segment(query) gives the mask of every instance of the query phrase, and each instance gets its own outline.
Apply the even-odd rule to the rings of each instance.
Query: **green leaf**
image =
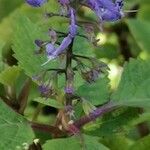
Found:
[[[92,135],[95,136],[105,136],[109,137],[113,135],[114,134],[119,133],[123,133],[127,131],[128,130],[127,127],[131,125],[130,124],[131,122],[139,117],[138,114],[138,110],[136,109],[131,108],[123,109],[125,108],[121,108],[113,112],[107,114],[100,120],[98,120],[94,123],[90,125],[85,126],[85,130],[86,134]]]
[[[146,22],[146,21],[131,19],[133,20],[128,20],[127,22],[130,30],[137,43],[140,47],[142,50],[146,50],[146,51],[150,52],[150,30],[149,25],[150,27],[150,22]]]
[[[10,13],[22,4],[24,2],[21,0],[12,0],[14,1],[6,0],[0,0],[0,11],[1,9],[0,17],[0,21]]]
[[[107,44],[104,44],[99,47],[95,49],[96,56],[99,58],[103,58],[114,59],[118,57],[119,56],[119,52],[116,45],[109,43],[105,43]]]
[[[83,97],[85,99],[92,103],[94,105],[99,105],[105,103],[107,100],[108,102],[109,94],[109,79],[106,77],[102,78],[98,78],[100,79],[96,80],[96,82],[89,84],[91,83],[86,83],[79,87],[77,91],[78,95]]]
[[[16,59],[19,61],[19,65],[24,69],[27,74],[27,75],[31,76],[35,74],[40,71],[42,62],[41,58],[35,55],[35,52],[34,52],[36,48],[34,44],[35,39],[40,39],[41,35],[41,32],[40,32],[38,27],[32,23],[29,19],[23,17],[23,18],[18,19],[20,20],[16,23],[15,32],[16,30],[13,40],[13,51],[14,49]]]
[[[79,37],[75,38],[75,39],[73,47],[74,53],[77,54],[86,56],[90,56],[90,57],[94,56],[94,51],[92,47],[92,43],[91,45],[88,40],[83,38],[84,37]],[[82,44],[79,44],[80,43]]]
[[[34,134],[32,130],[25,119],[20,115],[16,113],[7,106],[0,100],[0,144],[0,149],[3,150],[14,150],[18,148],[23,149],[23,145],[25,145],[25,143],[28,145],[32,143],[34,136]]]
[[[21,69],[19,67],[15,66],[11,67],[9,67],[5,69],[5,70],[0,73],[0,82],[5,85],[13,85],[18,77],[20,73]]]
[[[88,101],[84,100],[82,102],[82,106],[85,114],[88,115],[97,108]]]
[[[125,135],[113,135],[109,137],[104,138],[106,137],[104,137],[102,140],[102,143],[108,147],[112,150],[128,150],[129,148],[133,143],[133,141],[132,141],[124,136]]]
[[[148,5],[142,5],[139,10],[138,15],[138,19],[148,21],[150,21],[150,14],[149,16],[150,12],[150,4]]]
[[[130,62],[125,64],[123,73],[121,79],[120,83],[117,90],[116,91],[112,96],[112,101],[117,105],[121,105],[137,107],[150,107],[150,91],[150,63],[149,61],[137,60],[131,59]]]
[[[87,150],[107,150],[109,149],[97,141],[100,139],[98,137],[94,137],[86,135],[84,135],[84,136],[80,138],[79,136],[73,136],[69,138],[59,139],[50,140],[46,142],[43,146],[43,150],[50,150],[48,149],[55,150],[63,150],[61,149],[70,150],[81,150],[85,148]],[[81,139],[82,138],[84,139]]]
[[[37,97],[39,98],[36,98],[33,100],[42,104],[56,108],[58,108],[59,109],[64,107],[63,104],[62,104],[59,102],[53,99],[47,98]]]
[[[28,18],[21,16],[17,22],[14,30],[15,30],[13,41],[13,51],[15,52],[15,56],[16,58],[19,62],[20,67],[25,70],[25,73],[31,77],[34,75],[35,75],[45,68],[48,65],[43,66],[43,67],[41,66],[47,59],[45,55],[36,55],[35,53],[36,47],[34,43],[34,42],[36,39],[40,39],[44,40],[45,38],[43,33],[39,28],[38,26],[34,24],[28,19]],[[51,64],[53,67],[56,63],[56,61],[55,60],[48,63],[49,69]]]
[[[129,149],[130,150],[148,150],[150,147],[150,135],[147,136],[139,140],[132,145]]]

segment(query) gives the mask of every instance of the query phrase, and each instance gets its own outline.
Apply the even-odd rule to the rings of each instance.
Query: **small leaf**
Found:
[[[90,115],[88,114],[90,113],[96,109],[97,108],[88,101],[84,100],[82,100],[82,106],[84,111],[86,115]]]
[[[37,97],[39,98],[35,98],[34,101],[38,102],[47,106],[50,106],[55,108],[59,108],[59,109],[64,107],[61,103],[53,99],[47,98]]]
[[[100,143],[99,144],[99,139],[100,138],[91,136],[85,135],[83,137],[73,136],[69,138],[56,139],[52,140],[48,140],[43,146],[43,150],[63,150],[61,149],[70,150],[84,150],[82,149],[91,150],[109,150],[109,149]],[[84,139],[81,139],[82,138]]]
[[[21,69],[19,67],[15,66],[11,67],[9,67],[5,69],[5,70],[1,72],[0,77],[0,82],[5,85],[13,85],[16,80],[18,77],[20,73]]]
[[[91,101],[91,104],[95,105],[99,105],[104,103],[108,101],[109,95],[109,79],[106,77],[102,78],[98,78],[100,79],[96,80],[96,82],[89,84],[91,83],[86,83],[79,87],[77,91],[78,95],[83,97],[85,99],[89,101],[90,103]]]
[[[28,125],[26,120],[20,115],[16,113],[7,106],[0,100],[0,144],[0,149],[3,150],[15,150],[18,148],[23,149],[23,145],[26,143],[28,145],[32,143],[34,136],[34,134],[32,130],[29,125]]]

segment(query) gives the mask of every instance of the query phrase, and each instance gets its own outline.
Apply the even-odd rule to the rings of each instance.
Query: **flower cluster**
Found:
[[[68,15],[70,18],[70,23],[68,35],[64,38],[62,42],[57,49],[54,45],[54,43],[48,43],[46,46],[46,50],[48,58],[48,61],[47,62],[42,65],[44,65],[50,61],[51,60],[55,58],[60,54],[68,47],[75,36],[76,36],[77,32],[77,28],[75,16],[75,10],[73,8],[69,8]],[[65,0],[64,2],[66,2]]]
[[[81,25],[77,17],[77,12],[81,5],[82,6],[87,7],[93,11],[97,17],[100,24],[106,21],[116,21],[120,19],[124,16],[122,8],[123,6],[123,0],[116,0],[115,2],[112,0],[81,0],[76,2],[76,0],[57,0],[61,10],[58,14],[56,13],[47,13],[46,15],[50,17],[57,16],[64,17],[69,19],[68,31],[66,33],[52,29],[49,29],[49,34],[51,41],[43,41],[39,39],[35,40],[35,44],[41,50],[45,50],[47,57],[47,61],[41,65],[43,66],[50,62],[53,59],[55,59],[60,56],[64,56],[65,62],[63,67],[57,68],[53,68],[47,69],[45,73],[40,76],[40,79],[36,79],[39,83],[39,89],[42,97],[49,97],[53,98],[57,100],[59,94],[61,95],[59,90],[57,88],[59,87],[57,78],[59,74],[64,73],[65,75],[65,87],[63,84],[64,91],[60,101],[66,105],[63,115],[66,113],[65,120],[61,113],[58,115],[59,121],[58,125],[60,124],[66,129],[74,134],[78,133],[80,126],[76,124],[74,124],[72,120],[74,115],[74,105],[73,100],[78,100],[83,101],[83,99],[80,95],[76,94],[76,91],[74,87],[74,78],[77,70],[83,80],[91,84],[97,80],[101,74],[106,74],[108,69],[107,65],[93,57],[89,57],[75,54],[73,45],[75,41],[74,39],[78,36],[84,38],[90,42],[95,46],[97,46],[98,39],[94,38],[96,37],[94,33],[94,27],[88,24]],[[88,110],[89,117],[83,118],[83,125],[86,121],[95,119],[97,116],[106,111],[105,108],[102,110],[97,109],[89,103],[87,104],[83,102]],[[28,4],[34,7],[39,7],[43,5],[48,1],[45,0],[25,0]],[[79,28],[82,28],[86,31],[85,35],[79,33]],[[49,73],[50,71],[54,71],[50,79]],[[58,83],[53,83],[53,80],[57,82]]]
[[[70,0],[58,0],[62,8],[66,10],[67,9],[66,15],[69,19],[70,17],[70,24],[68,33],[66,37],[62,40],[61,44],[57,48],[55,45],[56,40],[54,40],[54,42],[46,44],[46,50],[48,61],[43,64],[44,65],[48,63],[51,60],[57,57],[67,49],[69,45],[77,34],[77,27],[78,29],[76,18],[76,10],[72,7],[70,3],[71,3]],[[122,18],[124,15],[122,9],[123,5],[123,1],[121,0],[117,0],[114,2],[111,0],[86,0],[79,4],[89,7],[95,13],[98,18],[99,22],[101,23],[105,21],[115,21]],[[46,0],[26,0],[26,2],[30,5],[34,7],[39,7],[43,5],[48,1]],[[37,45],[40,46],[39,43],[38,41]],[[55,36],[54,35],[52,39],[54,39]],[[55,34],[55,32],[52,33]]]
[[[111,0],[87,0],[87,3],[88,7],[92,9],[98,17],[100,21],[115,21],[122,18],[124,16],[123,13],[122,9],[123,5],[123,1],[121,0],[116,0],[114,4]]]

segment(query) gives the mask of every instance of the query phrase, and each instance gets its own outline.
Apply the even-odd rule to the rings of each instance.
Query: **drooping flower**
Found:
[[[48,1],[46,0],[26,0],[27,3],[33,7],[40,7],[45,3]]]
[[[48,53],[47,58],[48,56],[48,61],[43,64],[42,65],[42,66],[46,64],[51,60],[55,58],[63,52],[65,51],[63,50],[66,50],[71,43],[74,37],[76,36],[77,32],[76,18],[74,9],[72,8],[70,8],[69,15],[70,19],[70,23],[68,35],[64,38],[59,46],[60,47],[55,48],[54,45],[49,43],[49,44],[46,48],[46,52],[48,52],[47,55]]]
[[[51,59],[51,58],[53,54],[53,52],[54,54],[56,50],[53,44],[52,43],[48,43],[46,46],[46,53],[48,58]]]
[[[53,59],[54,59],[60,54],[68,47],[72,40],[71,36],[69,34],[68,36],[64,38],[62,42],[58,48],[56,48],[53,46],[52,45],[52,44],[47,46],[46,50],[47,54],[47,56],[48,60],[43,64],[41,65],[43,66],[47,64],[47,63]]]

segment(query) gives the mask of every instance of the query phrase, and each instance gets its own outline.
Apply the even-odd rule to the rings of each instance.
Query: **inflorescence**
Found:
[[[73,104],[72,99],[78,99],[83,100],[79,96],[75,94],[74,85],[74,76],[76,71],[78,71],[82,78],[86,81],[91,84],[91,83],[96,81],[100,74],[106,73],[108,69],[107,65],[92,57],[83,56],[79,55],[75,55],[73,52],[73,47],[74,39],[78,36],[85,38],[95,46],[97,45],[98,40],[96,40],[94,34],[93,30],[94,30],[92,25],[88,25],[84,26],[85,32],[86,30],[87,35],[81,35],[78,31],[81,26],[77,19],[77,12],[79,8],[83,7],[87,7],[93,11],[97,17],[98,22],[100,26],[105,22],[113,22],[121,19],[124,15],[122,8],[123,8],[123,0],[114,0],[116,1],[108,0],[58,0],[59,5],[61,10],[58,14],[52,13],[47,13],[47,17],[59,16],[68,18],[70,23],[68,27],[68,32],[66,33],[54,30],[55,29],[49,29],[49,33],[51,41],[47,42],[40,39],[35,39],[36,46],[40,49],[44,49],[47,57],[47,61],[40,65],[44,66],[47,65],[51,60],[56,59],[62,55],[65,55],[66,62],[66,66],[63,68],[56,68],[50,69],[46,71],[36,78],[37,81],[39,81],[39,89],[42,96],[47,98],[50,97],[58,97],[57,91],[55,88],[53,80],[58,74],[65,73],[66,77],[66,86],[64,92],[66,97],[64,102],[67,108],[71,108],[71,111],[68,111],[66,114],[69,112],[73,112]],[[81,122],[78,124],[82,124],[82,120],[87,121],[87,122],[94,119],[99,115],[108,110],[104,107],[103,109],[98,108],[89,114],[89,116],[79,120]],[[47,0],[25,0],[29,5],[33,7],[40,7],[47,3]],[[42,79],[46,76],[47,71],[53,71],[52,75],[48,78],[50,78],[47,83],[43,83]],[[77,127],[81,126],[75,123],[76,127],[71,125],[70,127],[71,133],[73,129],[77,129]],[[73,59],[77,65],[73,67],[72,63]],[[90,66],[87,66],[84,61],[90,62]],[[60,43],[59,36],[60,34],[61,40],[63,36],[63,39]],[[78,5],[75,8],[74,5]]]

